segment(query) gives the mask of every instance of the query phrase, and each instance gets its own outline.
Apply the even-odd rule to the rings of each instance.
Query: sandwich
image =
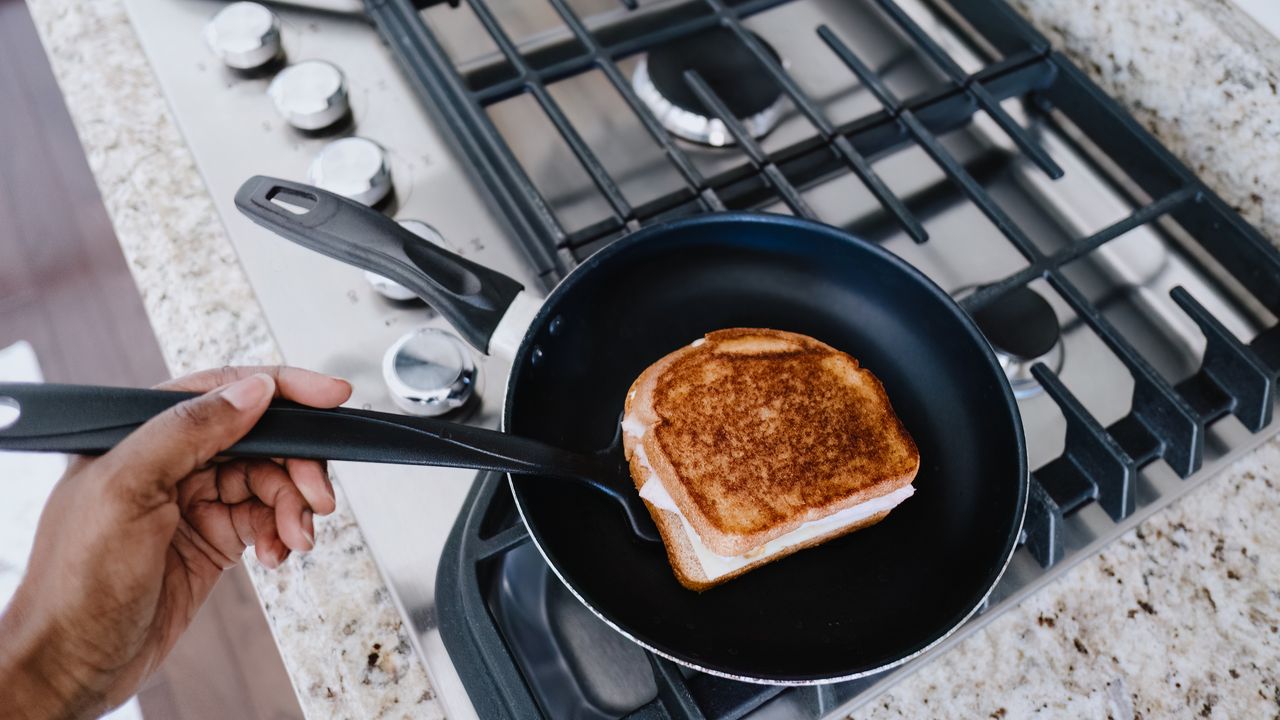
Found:
[[[627,393],[622,424],[624,450],[634,484],[659,528],[675,576],[684,587],[700,592],[791,554],[875,524],[911,495],[920,459],[915,444],[894,411],[880,381],[851,356],[808,336],[775,330],[740,328],[716,331],[660,359],[640,374]]]

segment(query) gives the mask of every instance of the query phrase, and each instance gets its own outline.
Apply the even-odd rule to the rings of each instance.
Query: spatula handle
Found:
[[[621,506],[638,538],[653,542],[660,539],[645,508],[628,482],[623,482],[607,457],[585,455],[500,432],[431,418],[419,418],[355,409],[318,409],[280,400],[272,402],[252,431],[222,454],[229,457],[284,457],[452,467],[562,478],[580,482],[608,495]],[[193,393],[112,387],[26,383],[0,384],[0,450],[96,454],[106,452],[154,416],[191,397]]]
[[[346,408],[316,409],[285,401],[274,401],[251,432],[223,454],[230,457],[288,457],[470,468],[480,470],[575,477],[593,471],[592,458],[505,433],[445,421]],[[85,454],[104,453],[152,417],[193,395],[185,392],[75,385],[18,383],[0,385],[0,404],[19,408],[18,420],[0,430],[0,450],[44,451]]]

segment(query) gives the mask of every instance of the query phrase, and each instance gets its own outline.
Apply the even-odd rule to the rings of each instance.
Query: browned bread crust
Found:
[[[713,553],[738,556],[809,522],[897,490],[913,481],[919,465],[918,450],[893,410],[880,382],[852,357],[808,336],[768,329],[730,329],[709,333],[702,344],[681,348],[650,366],[633,384],[626,401],[626,413],[649,427],[642,441],[646,458],[692,527]],[[708,583],[685,540],[677,515],[649,506],[665,539],[673,567],[685,586],[704,589],[727,578]],[[736,571],[730,578],[779,557],[878,521],[886,512],[852,528],[844,528]],[[636,488],[642,487],[648,475],[637,459],[635,438],[627,434],[623,440]]]

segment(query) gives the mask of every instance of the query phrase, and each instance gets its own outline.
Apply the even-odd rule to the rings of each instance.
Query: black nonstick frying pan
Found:
[[[300,244],[397,281],[423,296],[480,351],[512,354],[503,425],[508,434],[587,455],[612,444],[626,390],[650,363],[712,330],[730,327],[766,327],[805,333],[851,354],[876,374],[921,453],[915,494],[878,525],[785,558],[699,595],[677,584],[660,544],[643,540],[618,511],[617,500],[586,485],[517,473],[511,476],[512,491],[532,539],[560,580],[593,612],[630,639],[677,662],[735,679],[786,684],[830,682],[876,672],[906,661],[951,633],[982,604],[1012,557],[1024,518],[1028,479],[1021,423],[1011,390],[991,350],[969,317],[937,286],[893,254],[829,226],[784,216],[735,213],[706,215],[643,228],[598,252],[573,271],[540,306],[514,281],[424,242],[379,213],[316,188],[268,178],[253,178],[237,194],[237,206],[255,221]],[[414,420],[355,411],[309,411],[310,421],[278,415],[258,426],[248,440],[260,454],[423,463],[422,455],[447,456],[450,464],[527,472],[538,466],[465,448],[486,441],[482,431],[459,429],[452,454],[402,428]],[[40,415],[47,429],[63,428],[71,413],[54,409]],[[42,449],[94,449],[69,445],[75,436],[52,434]],[[26,446],[0,430],[0,448]],[[97,403],[99,414],[128,402]],[[435,422],[437,436],[455,426]],[[513,437],[507,456],[521,454]],[[564,459],[542,456],[548,466]]]

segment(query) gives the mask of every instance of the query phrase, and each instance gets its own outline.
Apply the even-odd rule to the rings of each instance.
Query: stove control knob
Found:
[[[461,407],[473,396],[478,377],[478,370],[469,348],[454,333],[434,328],[424,327],[404,335],[389,348],[384,357],[383,368],[384,377],[394,402],[407,413],[420,416],[439,416]]]
[[[371,271],[364,271],[366,280],[376,292],[389,300],[400,302],[409,302],[417,299],[417,295],[398,283]]]
[[[418,299],[414,293],[396,282],[370,271],[365,271],[365,277],[374,290],[388,299],[401,302]],[[401,226],[409,230],[419,237],[432,243],[442,248],[446,248],[443,238],[437,230],[423,221],[412,219],[398,220]]]
[[[228,67],[238,70],[252,70],[262,67],[281,55],[280,20],[272,11],[260,4],[252,2],[235,2],[224,7],[205,25],[204,32],[206,41],[210,48]]]
[[[319,60],[308,60],[291,65],[280,71],[271,82],[267,91],[279,114],[293,127],[306,131],[317,131],[331,126],[346,116],[350,112],[346,80],[341,70],[333,64]]]
[[[391,190],[392,184],[385,151],[376,143],[363,137],[347,137],[332,142],[326,145],[313,160],[308,173],[309,180],[314,185],[369,206],[375,205],[387,197]]]

